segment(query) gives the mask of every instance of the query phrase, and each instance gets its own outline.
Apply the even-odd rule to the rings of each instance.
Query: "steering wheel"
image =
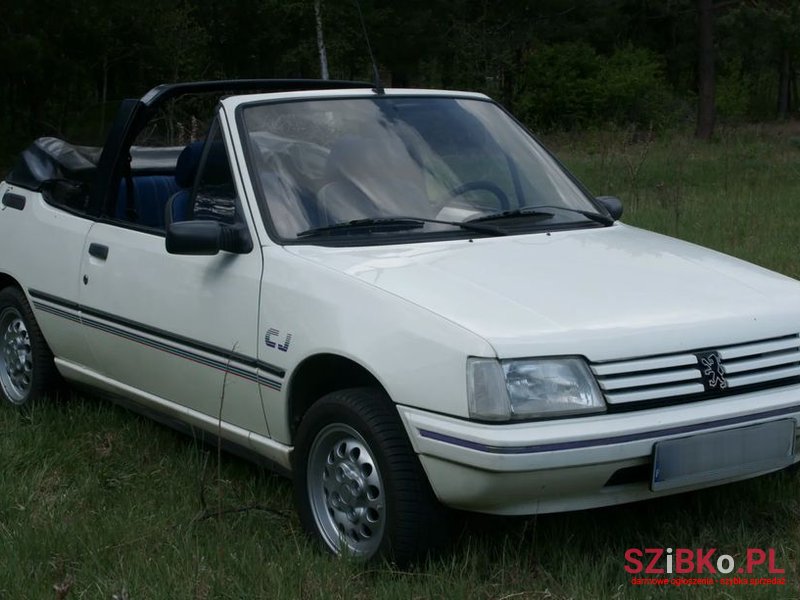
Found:
[[[450,197],[457,197],[470,192],[477,191],[485,191],[490,193],[496,197],[500,204],[501,209],[506,210],[510,210],[510,203],[507,194],[496,184],[487,180],[473,180],[460,185],[450,191]]]

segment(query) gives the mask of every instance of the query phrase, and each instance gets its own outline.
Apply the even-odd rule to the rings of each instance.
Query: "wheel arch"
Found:
[[[4,272],[0,272],[0,290],[4,289],[8,287],[16,287],[24,291],[22,287],[16,279],[10,275]]]
[[[43,331],[40,324],[39,324],[34,310],[32,298],[26,289],[22,285],[18,279],[12,275],[6,272],[0,271],[0,291],[9,288],[17,288],[23,295],[27,301],[32,312],[33,318],[40,332],[49,351],[52,353],[50,342],[48,338],[48,334]]]
[[[355,360],[334,353],[321,353],[307,357],[301,361],[291,374],[287,390],[288,409],[287,414],[289,429],[292,440],[295,438],[299,424],[310,407],[325,395],[338,390],[357,387],[372,387],[387,392],[385,388],[371,371]]]
[[[52,393],[58,393],[60,381],[53,359],[53,354],[38,324],[29,299],[24,290],[14,278],[4,273],[0,273],[0,329],[3,335],[3,355],[0,359],[0,399],[13,405],[22,406]],[[13,361],[10,369],[8,360]]]

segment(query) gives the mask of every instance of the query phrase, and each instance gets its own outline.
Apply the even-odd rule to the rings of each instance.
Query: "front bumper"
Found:
[[[682,488],[658,492],[650,491],[650,481],[654,445],[660,441],[737,428],[783,419],[794,419],[796,438],[800,431],[800,384],[781,388],[680,405],[620,413],[526,423],[498,425],[476,423],[403,406],[398,408],[410,438],[438,498],[446,505],[467,510],[497,514],[532,514],[583,509],[657,497],[749,478],[770,470],[719,479],[711,478]],[[794,461],[800,460],[797,451],[800,441],[796,439]]]

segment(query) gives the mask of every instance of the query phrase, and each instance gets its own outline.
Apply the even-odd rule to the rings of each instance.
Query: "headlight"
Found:
[[[578,358],[498,360],[482,358],[469,358],[467,365],[467,379],[469,410],[470,416],[477,419],[499,421],[517,420],[606,411],[605,401],[595,379],[584,360]]]

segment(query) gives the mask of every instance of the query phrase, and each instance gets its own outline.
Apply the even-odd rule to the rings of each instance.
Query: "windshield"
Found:
[[[599,210],[542,147],[496,104],[484,100],[426,96],[386,96],[366,98],[319,99],[246,105],[242,112],[252,177],[266,205],[275,233],[284,240],[308,243],[357,236],[366,240],[404,237],[424,240],[433,235],[515,234],[547,229],[603,226],[602,220],[589,218]]]

